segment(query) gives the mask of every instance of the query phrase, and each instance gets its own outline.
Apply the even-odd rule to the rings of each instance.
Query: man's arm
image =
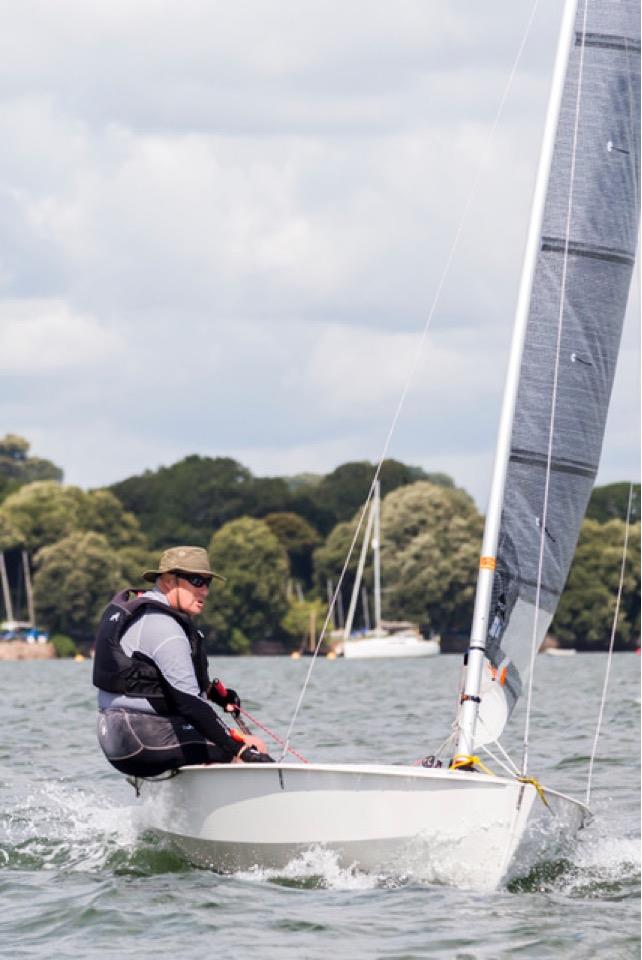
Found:
[[[232,737],[225,725],[221,722],[213,709],[207,701],[199,697],[179,689],[166,681],[167,692],[178,713],[189,721],[202,735],[222,748],[232,757],[236,756],[244,744],[243,740],[239,741]]]
[[[179,714],[190,722],[202,735],[222,748],[231,757],[236,756],[244,744],[233,738],[207,701],[201,696],[191,657],[188,639],[173,620],[162,614],[150,614],[144,617],[140,637],[140,652],[152,659],[162,674],[167,694]]]

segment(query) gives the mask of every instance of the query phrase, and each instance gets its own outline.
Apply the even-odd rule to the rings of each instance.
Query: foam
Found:
[[[316,846],[298,855],[283,868],[273,869],[255,867],[250,870],[237,872],[233,875],[239,879],[254,882],[285,882],[316,886],[334,890],[364,890],[373,889],[381,885],[382,877],[361,872],[353,865],[346,868],[340,866],[338,855],[335,851]]]
[[[61,780],[48,780],[36,785],[31,782],[27,795],[15,797],[10,809],[5,812],[3,837],[0,852],[8,865],[16,858],[37,859],[42,869],[56,869],[61,867],[72,870],[93,871],[103,867],[117,850],[133,851],[141,832],[136,808],[116,805],[101,793],[71,785]]]

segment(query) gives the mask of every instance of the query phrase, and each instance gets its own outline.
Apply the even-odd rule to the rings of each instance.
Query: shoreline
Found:
[[[0,660],[5,662],[33,660],[46,660],[56,658],[55,648],[51,642],[43,643],[29,643],[23,640],[7,640],[0,642]]]

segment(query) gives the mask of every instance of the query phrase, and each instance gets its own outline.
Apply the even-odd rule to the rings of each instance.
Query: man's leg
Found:
[[[196,764],[230,762],[230,757],[219,747],[205,738],[188,723],[179,717],[162,717],[157,715],[116,710],[110,710],[99,713],[98,726],[98,738],[104,753],[111,764],[122,773],[133,776],[154,776],[182,766]]]

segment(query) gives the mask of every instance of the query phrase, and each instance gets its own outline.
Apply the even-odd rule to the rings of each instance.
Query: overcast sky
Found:
[[[481,177],[389,455],[429,470],[447,471],[485,507],[509,338],[560,13],[560,0],[542,0],[497,133],[485,154],[487,138],[532,6],[531,0],[340,0],[95,0],[0,0],[0,316],[1,432],[17,432],[32,441],[32,451],[63,466],[66,482],[97,487],[193,454],[235,457],[259,475],[325,472],[350,459],[378,459],[475,177]],[[636,274],[598,482],[639,478],[639,278]]]

